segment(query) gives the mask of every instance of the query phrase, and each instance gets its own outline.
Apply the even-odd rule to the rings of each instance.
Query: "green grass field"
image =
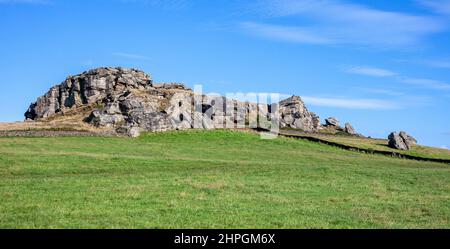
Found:
[[[412,161],[346,151],[330,146],[286,138],[271,140],[262,140],[255,134],[230,131],[190,131],[145,135],[137,139],[125,138],[86,137],[26,138],[0,138],[0,228],[450,228],[450,165],[446,164]]]

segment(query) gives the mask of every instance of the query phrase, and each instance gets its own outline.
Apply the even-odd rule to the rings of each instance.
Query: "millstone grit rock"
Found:
[[[346,123],[345,125],[345,129],[344,129],[346,133],[353,135],[358,135],[356,131],[353,126],[349,123]]]
[[[339,123],[338,119],[337,119],[333,117],[329,117],[331,118],[327,118],[325,121],[327,126],[329,126],[340,127],[340,123]]]
[[[299,96],[293,96],[280,102],[279,105],[281,114],[281,118],[280,123],[281,127],[287,127],[299,129],[309,132],[313,132],[318,130],[320,126],[320,118],[314,113],[308,111],[304,103]]]
[[[136,127],[132,127],[128,129],[127,128],[127,132],[128,136],[135,138],[135,137],[139,137],[140,135],[140,128]]]
[[[389,147],[396,149],[403,150],[408,150],[412,147],[410,146],[417,144],[417,140],[412,137],[405,132],[399,132],[401,133],[393,132],[388,136],[389,143]]]
[[[57,113],[59,113],[74,107],[92,104],[105,98],[109,95],[113,96],[125,90],[136,89],[143,90],[152,88],[152,80],[150,76],[141,71],[133,69],[124,69],[125,68],[100,68],[91,70],[76,76],[71,76],[59,85],[53,87],[43,96],[37,99],[35,103],[31,104],[25,115],[27,120],[36,120],[50,117]]]
[[[318,116],[308,111],[303,101],[297,96],[293,96],[274,105],[261,104],[246,102],[242,102],[220,96],[200,95],[196,94],[190,89],[181,84],[175,83],[168,83],[154,84],[150,76],[143,72],[135,69],[113,68],[99,68],[88,71],[76,76],[69,77],[59,85],[53,87],[43,96],[38,98],[36,102],[31,105],[25,114],[26,120],[37,120],[49,118],[69,110],[73,111],[83,107],[89,107],[93,110],[82,120],[98,127],[107,127],[132,137],[138,136],[142,131],[160,131],[194,129],[237,128],[269,128],[271,123],[276,123],[281,127],[286,127],[300,129],[309,132],[317,131],[320,127],[320,120]],[[276,105],[278,112],[274,111]]]
[[[403,131],[402,130],[399,134],[408,146],[411,147],[411,145],[415,145],[417,144],[417,140],[405,132]]]

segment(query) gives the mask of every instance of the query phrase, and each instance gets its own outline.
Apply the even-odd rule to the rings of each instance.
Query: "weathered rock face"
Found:
[[[417,140],[412,137],[405,132],[399,132],[401,133],[393,132],[388,136],[389,143],[389,147],[396,149],[403,150],[409,150],[413,145],[417,144]]]
[[[344,131],[349,134],[352,135],[358,135],[356,131],[353,126],[349,123],[346,123],[345,126]]]
[[[334,118],[335,117],[332,117],[325,119],[326,125],[329,126],[340,127],[340,123],[339,123],[338,119]]]
[[[409,150],[408,146],[404,143],[404,141],[397,132],[392,132],[388,137],[389,143],[389,147],[396,149],[403,150]]]
[[[141,131],[161,131],[191,129],[238,128],[267,128],[268,123],[277,121],[280,126],[301,129],[308,132],[318,131],[320,124],[320,120],[318,116],[308,111],[300,97],[294,96],[278,103],[278,115],[275,115],[272,105],[242,102],[219,96],[197,95],[190,89],[181,84],[174,83],[166,84],[153,84],[150,76],[140,70],[117,68],[99,68],[68,78],[61,84],[53,87],[43,96],[30,106],[25,115],[26,119],[33,120],[45,119],[66,111],[71,110],[84,106],[91,106],[96,108],[83,120],[93,125],[100,127],[108,127],[130,136],[138,136]]]
[[[83,105],[88,105],[100,101],[109,95],[113,96],[125,90],[136,89],[143,90],[152,88],[152,81],[149,75],[141,71],[133,69],[115,68],[99,68],[88,71],[76,76],[69,77],[59,85],[53,87],[43,96],[39,98],[35,103],[31,104],[28,110],[25,114],[26,119],[33,120],[50,117],[57,113],[63,112],[71,108]]]
[[[408,146],[411,147],[412,145],[416,145],[417,144],[417,140],[405,132],[403,131],[402,130],[399,134]]]
[[[304,103],[299,96],[293,96],[280,102],[279,105],[281,116],[280,123],[281,127],[287,127],[299,129],[309,132],[313,132],[318,130],[320,126],[320,118],[314,113],[308,111]]]

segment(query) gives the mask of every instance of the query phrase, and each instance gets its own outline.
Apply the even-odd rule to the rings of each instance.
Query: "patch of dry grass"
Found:
[[[85,106],[71,109],[48,118],[35,121],[12,122],[6,123],[0,123],[0,131],[68,131],[83,131],[97,133],[102,133],[111,129],[105,128],[98,128],[83,121],[84,119],[88,117],[95,108],[95,104],[90,106]]]

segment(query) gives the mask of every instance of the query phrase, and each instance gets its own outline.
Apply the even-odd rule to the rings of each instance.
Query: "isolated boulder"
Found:
[[[333,117],[332,117],[325,119],[326,125],[329,126],[339,127],[340,125],[339,120]]]
[[[399,132],[401,133],[393,132],[388,136],[389,143],[388,141],[388,143],[391,148],[402,150],[410,150],[410,149],[413,145],[417,144],[417,140],[412,137],[405,132]]]
[[[351,135],[357,135],[357,133],[353,126],[349,123],[346,123],[345,126],[345,132]]]
[[[400,135],[396,132],[392,132],[388,137],[389,142],[388,140],[389,147],[400,150],[409,150],[409,148]]]

